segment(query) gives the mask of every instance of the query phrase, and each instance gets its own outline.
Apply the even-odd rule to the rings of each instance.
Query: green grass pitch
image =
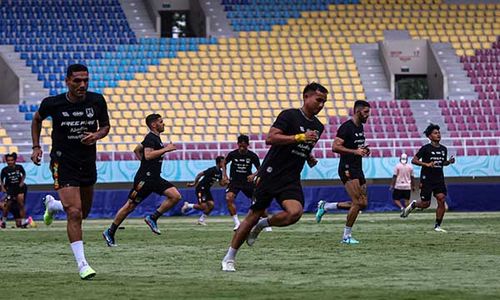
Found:
[[[91,220],[84,223],[85,250],[87,259],[98,275],[91,281],[80,281],[66,235],[65,222],[58,221],[48,228],[39,220],[37,229],[0,229],[0,257],[1,299],[139,299],[149,298],[168,299],[459,299],[500,299],[500,213],[447,213],[442,227],[449,233],[433,232],[434,213],[415,213],[405,220],[400,219],[397,213],[361,214],[354,228],[354,237],[362,242],[358,245],[343,245],[339,243],[345,220],[344,214],[326,214],[321,224],[316,224],[312,215],[305,215],[297,224],[284,228],[274,228],[274,232],[263,232],[253,247],[243,246],[237,256],[237,273],[220,272],[220,262],[226,251],[232,236],[232,223],[229,217],[209,218],[207,227],[197,226],[193,217],[176,217],[159,219],[162,236],[153,235],[142,219],[125,220],[125,229],[117,232],[118,247],[108,249],[100,233],[109,225],[110,220]]]

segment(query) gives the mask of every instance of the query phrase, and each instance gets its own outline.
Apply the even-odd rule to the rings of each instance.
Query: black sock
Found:
[[[440,227],[442,220],[443,219],[436,219],[435,227],[439,227],[438,226]]]
[[[114,236],[115,233],[118,228],[118,225],[117,225],[113,222],[109,228],[109,233]]]
[[[163,214],[161,213],[157,210],[155,210],[155,212],[151,215],[151,219],[155,221]]]

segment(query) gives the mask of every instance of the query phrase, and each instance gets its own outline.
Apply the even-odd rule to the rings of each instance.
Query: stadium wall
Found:
[[[449,193],[447,199],[448,208],[452,211],[500,211],[500,199],[491,196],[500,194],[500,185],[493,183],[488,184],[448,184]],[[92,210],[89,218],[113,218],[117,211],[126,202],[129,190],[96,190]],[[349,199],[342,184],[333,186],[324,186],[304,187],[305,204],[304,208],[306,212],[315,212],[318,200],[323,199],[329,201],[345,201]],[[398,211],[391,201],[391,193],[386,185],[368,185],[368,192],[369,205],[366,211],[377,212]],[[37,219],[42,219],[44,210],[41,199],[48,192],[28,192],[28,196],[26,201],[27,213]],[[156,209],[164,198],[157,195],[152,195],[142,202],[131,215],[131,217],[143,217]],[[215,208],[211,214],[215,216],[228,215],[227,207],[225,201],[225,192],[223,188],[213,188],[212,193],[215,200]],[[180,190],[183,200],[172,210],[165,215],[181,215],[180,209],[184,200],[194,203],[196,199],[194,189],[181,188]],[[241,194],[236,199],[239,215],[246,215],[251,202]],[[271,213],[281,209],[274,201],[269,209]],[[189,214],[200,215],[198,211],[192,210]],[[65,218],[64,214],[60,214],[57,218]],[[50,193],[57,198],[55,191]]]
[[[445,176],[450,177],[495,177],[500,176],[500,156],[467,156],[465,157],[457,157],[457,162],[453,165],[449,166],[445,168]],[[192,181],[199,172],[213,166],[215,163],[211,160],[174,160],[170,161],[164,160],[162,171],[162,176],[172,182],[185,181]],[[98,162],[98,183],[109,183],[132,182],[135,174],[139,166],[139,161],[108,161],[104,162]],[[398,163],[398,158],[394,157],[386,157],[382,158],[368,158],[363,161],[364,170],[366,178],[371,179],[375,179],[392,178],[394,166]],[[337,170],[339,161],[338,157],[337,158],[320,159],[317,166],[313,168],[305,167],[302,173],[302,180],[332,180],[339,179]],[[39,167],[31,163],[22,163],[27,173],[26,183],[30,185],[35,184],[52,184],[52,178],[49,169],[48,163],[44,163]],[[415,175],[419,176],[420,168],[415,166]],[[0,164],[1,168],[6,164]]]

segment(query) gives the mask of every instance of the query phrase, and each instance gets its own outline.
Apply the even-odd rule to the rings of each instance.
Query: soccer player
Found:
[[[141,164],[134,178],[134,184],[128,196],[128,200],[118,212],[109,228],[105,230],[102,235],[109,247],[116,246],[115,239],[115,233],[119,226],[131,212],[133,212],[138,205],[153,192],[159,195],[165,195],[166,199],[161,204],[153,214],[146,216],[144,220],[154,234],[160,235],[161,232],[157,225],[157,221],[159,217],[176,205],[181,198],[181,194],[173,184],[161,177],[161,171],[164,154],[176,150],[176,146],[171,143],[164,145],[161,140],[160,135],[164,130],[164,123],[162,117],[158,114],[151,114],[146,117],[145,122],[150,131],[145,137],[143,141],[134,150],[136,157],[141,159]]]
[[[226,156],[223,168],[223,175],[225,181],[229,180],[229,184],[226,190],[226,198],[227,206],[234,223],[233,231],[239,227],[240,223],[237,213],[237,209],[234,201],[240,190],[247,198],[252,199],[254,188],[253,181],[258,169],[260,166],[260,162],[257,154],[248,149],[249,143],[249,137],[246,135],[240,135],[237,140],[238,144],[238,149],[232,151]],[[230,177],[227,176],[226,168],[228,163],[231,163],[230,172]],[[256,171],[252,173],[252,166],[255,166]]]
[[[7,197],[5,202],[7,214],[13,201],[17,202],[17,209],[13,207],[13,213],[15,210],[16,226],[19,227],[25,227],[33,222],[32,217],[26,218],[25,204],[25,198],[27,191],[27,186],[25,183],[26,173],[24,169],[21,165],[16,164],[17,157],[17,153],[13,152],[14,153],[9,153],[4,156],[8,165],[1,170],[0,181],[1,191],[7,194]],[[7,215],[6,216],[5,212],[1,222],[5,224]]]
[[[328,202],[324,200],[320,200],[317,205],[317,210],[315,216],[317,223],[320,223],[324,214],[329,211],[342,210],[350,210],[351,206],[352,206],[352,202],[348,201],[338,202]]]
[[[399,163],[395,166],[392,181],[390,185],[390,189],[393,190],[392,197],[395,205],[402,211],[407,204],[408,206],[411,193],[414,189],[414,178],[413,167],[407,163],[407,154],[401,154]],[[405,206],[401,205],[401,201],[405,201]]]
[[[222,261],[222,271],[235,271],[235,257],[238,250],[245,240],[249,246],[254,244],[258,235],[265,227],[272,226],[284,227],[296,223],[303,214],[304,197],[301,185],[300,176],[305,162],[309,160],[312,166],[315,160],[310,154],[324,129],[324,125],[315,117],[323,108],[327,99],[328,90],[321,85],[313,82],[307,85],[303,91],[304,105],[299,109],[288,109],[281,112],[272,126],[266,139],[266,143],[271,146],[259,170],[255,181],[256,187],[251,207],[247,215],[233,236],[230,247]],[[266,218],[259,220],[274,199],[279,203],[283,211]]]
[[[67,231],[72,250],[77,263],[81,279],[91,279],[97,274],[89,265],[85,257],[82,236],[82,220],[88,216],[91,208],[93,197],[93,188],[97,178],[96,163],[96,142],[104,137],[109,133],[110,125],[106,102],[102,95],[88,91],[89,79],[89,73],[86,66],[79,64],[73,64],[68,67],[65,81],[69,92],[45,98],[41,103],[39,109],[35,114],[32,123],[31,129],[33,148],[31,159],[36,165],[40,165],[42,154],[42,148],[40,144],[40,136],[43,120],[52,117],[52,143],[50,167],[54,181],[54,188],[58,193],[67,216]]]
[[[455,159],[452,155],[448,160],[447,148],[440,144],[441,137],[439,126],[431,123],[423,133],[429,138],[430,143],[422,146],[412,160],[412,163],[422,167],[420,177],[420,201],[413,200],[401,213],[401,217],[405,218],[416,208],[420,208],[424,209],[429,207],[431,203],[431,195],[433,194],[437,201],[436,218],[434,230],[438,232],[447,232],[440,227],[445,213],[446,207],[445,199],[447,194],[447,189],[444,178],[443,167],[455,163]]]
[[[224,185],[225,182],[223,181],[222,170],[224,162],[224,156],[218,156],[215,161],[216,165],[205,170],[197,174],[195,178],[194,182],[188,183],[187,186],[190,187],[196,186],[195,191],[198,201],[195,205],[185,201],[181,211],[184,215],[189,209],[194,209],[199,210],[203,212],[198,220],[197,224],[205,226],[207,225],[205,221],[208,216],[214,207],[214,199],[210,190],[213,184],[218,180],[220,185]]]
[[[340,159],[338,171],[340,179],[341,179],[351,200],[351,206],[348,213],[343,235],[341,243],[348,244],[357,244],[360,242],[352,237],[352,228],[360,211],[366,207],[368,202],[366,182],[362,167],[362,158],[367,156],[371,153],[365,142],[363,123],[365,124],[370,114],[370,104],[362,99],[354,102],[354,113],[352,118],[344,123],[338,128],[336,137],[333,142],[332,151],[340,154]]]

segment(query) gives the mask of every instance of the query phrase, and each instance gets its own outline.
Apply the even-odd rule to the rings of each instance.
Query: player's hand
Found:
[[[166,152],[176,151],[174,150],[176,150],[176,146],[171,142],[168,144],[167,144],[164,148]]]
[[[395,190],[394,189],[394,188],[391,184],[389,187],[390,192],[391,191]]]
[[[254,181],[255,175],[253,174],[251,174],[247,176],[247,182],[252,183]]]
[[[96,132],[84,132],[85,136],[81,139],[81,143],[82,143],[86,145],[91,145],[96,143],[99,138],[99,134]]]
[[[425,165],[430,168],[434,168],[435,164],[435,162],[433,161],[430,162]]]
[[[318,135],[316,131],[312,131],[308,130],[305,134],[305,141],[308,143],[314,143],[319,139]]]
[[[455,162],[455,157],[453,156],[451,156],[449,160],[448,159],[449,164],[454,164]]]
[[[315,157],[311,155],[311,156],[308,157],[307,162],[308,166],[311,168],[312,168],[317,165],[318,161]]]
[[[41,166],[41,161],[43,152],[41,148],[37,147],[35,147],[32,152],[31,159],[34,164],[39,166],[40,164]]]
[[[363,146],[361,148],[365,150],[366,156],[369,156],[371,152],[368,145]]]
[[[228,180],[222,179],[219,181],[219,185],[221,186],[225,186],[230,182]]]
[[[368,152],[366,148],[358,148],[353,151],[355,151],[355,155],[361,156],[364,157],[368,155],[369,151],[368,149]]]
[[[186,185],[187,187],[191,187],[195,186],[195,183],[193,182],[188,183]]]

